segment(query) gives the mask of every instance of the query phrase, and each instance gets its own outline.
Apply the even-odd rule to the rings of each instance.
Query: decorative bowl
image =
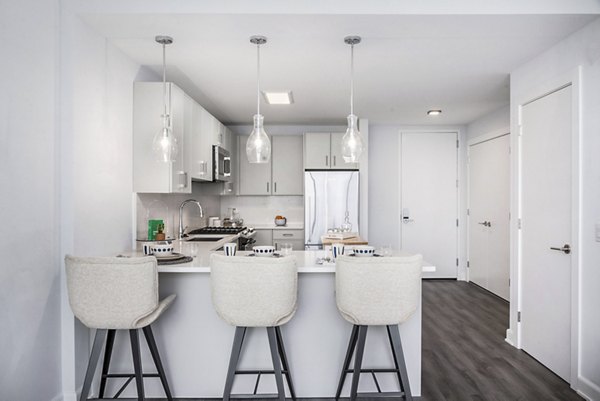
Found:
[[[151,247],[153,253],[156,257],[160,257],[169,256],[171,255],[174,249],[173,245],[168,243],[159,243],[157,244],[153,244]]]
[[[271,256],[273,255],[275,251],[275,247],[273,246],[255,246],[252,248],[256,256]]]
[[[276,217],[274,220],[276,226],[285,226],[287,223],[287,218],[283,217]]]
[[[372,246],[360,245],[362,246],[354,246],[354,254],[359,257],[373,256],[375,252],[375,248]]]

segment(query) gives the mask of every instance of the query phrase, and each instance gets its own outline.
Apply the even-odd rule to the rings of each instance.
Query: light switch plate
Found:
[[[595,236],[596,242],[600,242],[600,223],[596,223],[595,226]]]

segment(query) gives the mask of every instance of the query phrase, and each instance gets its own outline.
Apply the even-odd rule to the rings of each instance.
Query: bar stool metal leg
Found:
[[[350,397],[350,401],[355,401],[357,397],[358,386],[361,370],[362,362],[365,346],[368,327],[361,325],[358,329],[358,340],[355,358],[354,365],[354,370],[352,379],[352,383]]]
[[[104,398],[105,389],[106,389],[107,375],[109,371],[110,362],[115,338],[116,330],[112,329],[108,329],[107,337],[103,362],[102,374],[100,383],[99,394],[100,399]]]
[[[405,400],[409,401],[413,400],[408,379],[407,370],[404,358],[400,335],[398,326],[387,326],[390,328],[391,336],[395,358],[397,361],[403,388]]]
[[[136,329],[129,330],[130,334],[131,345],[133,358],[135,377],[138,397],[138,401],[144,401],[145,397],[144,390],[143,375],[140,350],[139,337],[138,330]]]
[[[267,327],[267,331],[274,371],[278,393],[278,397],[279,401],[285,401],[285,391],[283,383],[281,364],[279,358],[277,347],[277,340],[275,331],[275,327]]]
[[[358,326],[353,324],[351,335],[349,340],[348,347],[345,358],[336,393],[335,399],[338,400],[340,397],[345,381],[352,357],[356,344],[358,336]]]
[[[291,373],[287,357],[285,350],[283,339],[281,332],[281,329],[278,325],[275,330],[277,337],[277,341],[279,353],[283,367],[283,369],[286,373],[285,372],[285,377],[289,387],[290,391],[291,398],[296,401],[296,396]]]
[[[149,347],[154,363],[156,367],[164,390],[168,401],[173,401],[173,400],[169,386],[159,353],[151,327],[152,326],[147,326],[143,328],[143,332]]]
[[[226,380],[223,397],[223,401],[229,401],[230,397],[236,370],[242,346],[242,342],[246,331],[246,327],[236,327],[232,349]]]
[[[103,344],[105,340],[107,333],[107,329],[97,329],[89,361],[80,398],[80,401],[86,401],[89,394],[93,378],[99,359]]]
[[[400,373],[399,366],[394,345],[392,340],[391,331],[391,326],[387,324],[386,329],[390,346],[392,353],[398,381],[399,383],[400,391],[404,392],[404,387]]]

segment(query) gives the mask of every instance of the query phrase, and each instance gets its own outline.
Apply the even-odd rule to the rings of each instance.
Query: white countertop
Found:
[[[284,226],[277,226],[273,223],[258,223],[254,224],[248,223],[245,225],[248,227],[252,227],[256,229],[262,229],[285,230],[303,230],[304,228],[304,224],[302,223],[294,223],[290,222]]]
[[[317,251],[293,251],[291,257],[296,258],[299,273],[331,273],[335,272],[335,264],[331,263],[317,264],[317,259],[326,257],[329,251],[319,250]],[[199,251],[197,255],[192,262],[174,265],[166,265],[158,266],[158,273],[210,273],[210,255],[215,252],[205,246],[214,244],[198,243],[196,244],[205,245],[204,250]],[[423,272],[435,272],[435,266],[428,262],[423,262]],[[395,251],[393,256],[409,256],[409,253],[401,251]],[[183,254],[189,254],[185,249],[190,243],[183,243],[184,249]],[[252,252],[244,251],[237,254],[241,256],[250,254]],[[213,249],[220,247],[223,244],[216,246],[212,246]]]

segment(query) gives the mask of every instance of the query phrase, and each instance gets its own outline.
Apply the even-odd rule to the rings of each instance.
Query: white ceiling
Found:
[[[261,48],[262,90],[293,91],[295,104],[288,106],[262,106],[266,124],[343,124],[349,111],[349,47],[343,43],[343,37],[350,34],[362,35],[363,43],[355,47],[355,114],[376,123],[465,125],[509,102],[509,73],[516,68],[597,17],[597,15],[341,15],[137,14],[85,15],[84,20],[138,63],[159,70],[162,56],[160,46],[153,41],[156,34],[173,35],[175,42],[166,50],[170,79],[177,83],[224,123],[251,123],[256,107],[256,48],[247,41],[252,34],[267,35],[269,42]],[[427,109],[443,109],[443,115],[434,118],[425,116]]]

